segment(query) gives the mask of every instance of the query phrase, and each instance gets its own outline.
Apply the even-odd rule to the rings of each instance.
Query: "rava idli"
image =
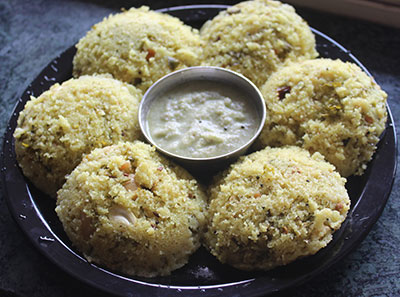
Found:
[[[268,115],[263,129],[257,142],[259,147],[269,146],[298,145],[312,152],[320,152],[327,160],[333,164],[342,176],[347,177],[353,174],[360,175],[365,171],[367,162],[371,160],[380,136],[384,130],[387,117],[386,104],[387,95],[375,82],[355,64],[338,60],[324,59],[317,59],[298,63],[282,68],[271,76],[267,82],[260,88],[265,100]]]
[[[206,197],[204,192],[196,181],[182,168],[172,163],[157,153],[153,147],[138,141],[134,143],[123,143],[95,150],[84,157],[82,161],[68,177],[66,183],[58,192],[56,211],[68,236],[76,248],[90,261],[119,273],[149,277],[168,274],[187,263],[189,257],[200,245],[200,238],[205,222]]]
[[[268,270],[278,266],[285,265],[299,258],[314,254],[331,242],[333,232],[339,228],[346,217],[350,204],[349,196],[344,186],[346,182],[318,152],[310,156],[309,152],[299,147],[285,147],[283,148],[267,148],[241,158],[228,169],[217,177],[214,184],[210,188],[210,203],[208,211],[208,229],[205,234],[205,246],[222,262],[244,270]]]
[[[65,180],[65,175],[70,173],[80,161],[83,154],[89,153],[93,148],[102,147],[125,140],[132,141],[141,137],[141,133],[137,118],[138,108],[142,93],[134,87],[106,76],[83,76],[78,79],[71,79],[61,84],[56,84],[36,98],[32,97],[26,104],[18,119],[18,124],[14,133],[15,141],[16,158],[25,176],[38,188],[51,196],[55,196],[56,191],[61,187]]]
[[[239,72],[248,78],[259,87],[264,83],[271,73],[275,71],[282,65],[288,62],[314,58],[318,55],[315,49],[315,38],[308,25],[295,11],[292,6],[275,1],[263,0],[256,0],[242,2],[221,12],[213,19],[205,23],[201,29],[200,34],[204,44],[202,64],[223,67]]]
[[[169,15],[152,11],[147,7],[133,8],[118,14],[112,15],[95,25],[76,45],[77,51],[73,61],[73,75],[77,77],[84,74],[103,73],[111,73],[115,78],[131,84],[144,91],[161,77],[175,70],[199,64],[199,58],[202,48],[198,31],[184,24],[179,19]]]

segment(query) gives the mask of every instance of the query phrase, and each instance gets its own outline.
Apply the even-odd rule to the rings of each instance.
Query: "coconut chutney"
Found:
[[[147,130],[155,143],[170,153],[189,158],[205,158],[219,156],[235,150],[248,142],[256,133],[258,126],[257,110],[250,100],[246,100],[246,94],[231,90],[229,87],[214,82],[204,81],[197,82],[178,86],[162,94],[151,104],[147,117]]]

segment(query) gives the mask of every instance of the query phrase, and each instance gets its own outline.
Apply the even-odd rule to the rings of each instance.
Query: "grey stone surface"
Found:
[[[0,0],[0,135],[3,136],[10,115],[19,95],[43,68],[55,57],[78,40],[95,23],[111,12],[115,12],[121,7],[138,6],[146,1],[98,1]],[[400,239],[400,196],[399,176],[397,176],[387,205],[382,215],[367,237],[358,248],[331,269],[298,288],[279,294],[279,296],[400,296],[400,255],[399,251]],[[0,296],[104,296],[106,295],[69,276],[42,256],[25,238],[13,220],[8,210],[1,190],[0,195]],[[298,9],[299,13],[314,27],[336,40],[350,50],[372,73],[376,80],[389,95],[389,102],[397,127],[399,127],[400,111],[400,30],[304,9]],[[154,8],[183,4],[198,3],[218,3],[217,1],[185,1],[147,1]],[[220,3],[232,3],[236,1],[219,1]]]

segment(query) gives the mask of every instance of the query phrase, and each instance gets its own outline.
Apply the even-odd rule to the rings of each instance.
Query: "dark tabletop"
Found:
[[[182,0],[156,1],[107,1],[94,0],[90,1],[20,0],[0,0],[0,134],[3,135],[13,107],[19,96],[28,85],[51,60],[76,42],[95,23],[99,22],[103,17],[124,7],[139,6],[145,3],[153,8],[186,4],[231,3],[235,1],[186,1]],[[277,296],[400,296],[400,205],[399,194],[399,174],[394,183],[393,189],[382,215],[364,241],[342,261],[309,282]],[[105,296],[104,294],[69,276],[42,256],[24,236],[12,218],[8,210],[1,190],[0,195],[0,296]],[[369,70],[375,79],[388,94],[388,101],[394,117],[396,126],[399,127],[400,111],[400,30],[353,19],[336,16],[315,11],[298,8],[298,12],[313,27],[330,36],[352,52]]]

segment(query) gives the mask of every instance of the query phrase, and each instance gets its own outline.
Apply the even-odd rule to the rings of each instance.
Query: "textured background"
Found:
[[[185,4],[214,3],[231,3],[235,1],[150,1],[99,1],[5,0],[0,0],[0,135],[3,136],[7,122],[17,98],[27,86],[52,59],[76,42],[95,23],[111,12],[116,12],[121,7],[137,6],[146,3],[153,8]],[[278,296],[400,296],[400,257],[398,252],[400,243],[400,224],[399,175],[395,181],[392,193],[382,215],[370,233],[357,249],[330,270],[322,274],[309,282]],[[95,296],[103,296],[103,294],[72,278],[48,261],[26,240],[9,213],[1,190],[0,195],[0,296]],[[360,21],[304,9],[298,8],[298,13],[308,21],[310,25],[331,37],[347,48],[370,70],[376,80],[389,95],[389,102],[397,127],[399,127],[400,111],[400,30]]]

